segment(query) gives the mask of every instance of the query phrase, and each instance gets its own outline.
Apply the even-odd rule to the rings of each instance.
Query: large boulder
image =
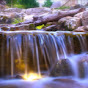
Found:
[[[80,26],[81,26],[81,19],[77,17],[63,17],[65,18],[61,18],[58,22],[60,24],[65,28],[67,29],[65,30],[71,30],[71,31],[75,29]]]
[[[52,69],[50,73],[50,76],[69,76],[73,75],[73,73],[71,69],[70,61],[67,59],[61,59],[63,60],[59,60]]]
[[[61,7],[62,3],[61,5],[61,1],[55,1],[57,2],[53,2],[53,5],[52,3],[51,8],[56,8]]]
[[[82,20],[82,25],[84,26],[88,25],[88,11],[84,11],[83,13]]]

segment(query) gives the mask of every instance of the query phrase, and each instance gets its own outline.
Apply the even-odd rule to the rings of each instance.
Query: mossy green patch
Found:
[[[44,24],[37,26],[36,25],[36,29],[41,29],[45,26],[44,25]]]
[[[13,24],[15,24],[25,21],[22,19],[16,18],[18,19],[15,18],[12,23]]]
[[[71,7],[67,6],[62,6],[60,7],[55,9],[69,9]]]

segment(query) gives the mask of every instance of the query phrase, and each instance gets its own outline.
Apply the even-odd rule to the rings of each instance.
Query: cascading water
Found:
[[[47,76],[51,75],[51,76],[71,76],[77,78],[88,78],[88,57],[87,53],[88,49],[88,35],[85,33],[66,32],[51,32],[33,31],[35,32],[31,31],[19,32],[21,31],[15,32],[17,31],[13,32],[7,31],[9,32],[0,32],[0,77],[6,77],[10,76],[15,77],[13,76],[19,75],[28,74],[32,72],[37,73],[40,75],[42,75],[42,74]],[[52,75],[50,74],[56,69],[55,65],[57,65],[58,61],[61,67],[58,71],[57,75]],[[65,70],[63,67],[64,67],[65,59],[67,61],[65,66],[66,66]],[[71,73],[70,75],[65,71],[70,71]],[[67,70],[69,66],[70,70]],[[60,70],[62,72],[59,74]],[[63,68],[64,70],[63,72]]]
[[[46,72],[50,70],[57,61],[63,59],[69,59],[71,63],[73,71],[75,74],[76,75],[75,71],[78,67],[77,68],[78,63],[77,61],[78,59],[74,60],[76,59],[70,57],[70,59],[67,57],[72,54],[77,54],[85,52],[87,52],[87,36],[84,36],[84,34],[73,34],[66,32],[68,33],[58,32],[50,32],[52,33],[44,32],[33,32],[29,31],[31,32],[14,32],[16,33],[10,32],[5,32],[0,34],[1,39],[0,40],[0,58],[1,62],[0,67],[0,76],[5,75],[10,75],[12,76],[18,74],[24,73],[28,74],[30,72],[36,72],[40,74],[41,74],[42,71],[46,71]],[[87,64],[84,64],[84,68],[86,65]]]

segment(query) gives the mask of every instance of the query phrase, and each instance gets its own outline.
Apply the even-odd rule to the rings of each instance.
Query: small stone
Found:
[[[19,75],[15,75],[17,76],[14,78],[19,79],[23,79],[23,77]]]

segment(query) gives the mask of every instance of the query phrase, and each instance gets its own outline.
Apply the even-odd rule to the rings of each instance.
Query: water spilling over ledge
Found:
[[[79,69],[74,69],[78,67],[78,66],[74,68],[73,64],[76,62],[78,61],[76,60],[72,60],[75,58],[69,59],[68,60],[68,56],[72,55],[79,54],[86,52],[87,52],[88,48],[88,34],[84,32],[84,33],[77,32],[79,33],[73,32],[65,32],[61,31],[54,32],[30,31],[16,31],[12,32],[12,31],[5,32],[1,31],[0,34],[0,77],[11,76],[13,77],[15,75],[28,74],[32,72],[38,73],[39,75],[43,74],[45,75],[58,76],[64,76],[75,75],[80,74],[79,72],[75,73],[76,72],[74,71]],[[63,66],[60,65],[61,69],[60,68],[56,69],[60,72],[58,73],[51,73],[53,72],[52,70],[54,67],[57,62],[58,64],[58,60],[61,65],[61,62]],[[85,68],[83,67],[87,68],[86,66],[88,65],[85,62],[82,67]],[[65,65],[68,67],[66,68],[63,68],[63,67]],[[83,77],[85,73],[87,74],[86,72],[82,74]],[[64,61],[65,59],[70,61]],[[68,68],[70,65],[71,68]],[[60,70],[63,69],[64,69],[64,71]],[[69,71],[68,73],[66,72]],[[63,64],[64,62],[64,65]]]
[[[62,88],[69,88],[67,87],[74,88],[87,88],[88,72],[88,33],[82,32],[75,32],[61,31],[53,32],[35,31],[1,31],[0,34],[0,88],[9,88],[7,87],[16,88],[46,88],[50,87],[54,88],[58,88],[58,86]],[[23,78],[20,76],[23,76],[24,80],[5,80],[1,80],[1,78]],[[79,80],[79,78],[86,79],[84,80]],[[30,80],[36,80],[38,81],[34,81],[30,82]],[[27,81],[23,81],[25,80],[29,80]]]

